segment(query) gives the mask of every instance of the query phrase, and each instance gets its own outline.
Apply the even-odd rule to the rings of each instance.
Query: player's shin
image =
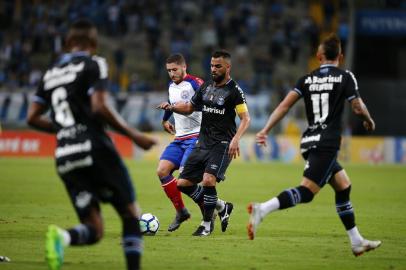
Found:
[[[140,262],[141,256],[143,249],[143,241],[139,225],[139,220],[134,217],[129,217],[127,218],[123,218],[123,240],[122,242],[127,264],[127,270],[136,270],[140,269]]]
[[[162,187],[167,196],[171,201],[175,208],[178,212],[182,210],[184,207],[184,203],[180,192],[178,188],[177,187],[177,182],[176,178],[171,175],[162,178],[160,178],[161,184]]]
[[[278,195],[277,198],[279,202],[279,209],[284,209],[292,207],[299,203],[306,203],[311,202],[314,196],[314,194],[307,188],[303,186],[298,186],[298,187],[285,190]]]
[[[218,198],[217,197],[217,192],[215,186],[205,186],[203,187],[204,197],[204,213],[203,218],[205,228],[206,226],[206,230],[210,230],[210,223],[211,225],[214,210],[215,210]]]
[[[74,246],[81,245],[88,245],[96,243],[98,241],[97,232],[95,228],[93,226],[85,224],[80,224],[70,229],[68,229],[68,232],[70,236],[70,245]]]
[[[203,187],[195,184],[196,185],[190,186],[178,186],[178,189],[183,193],[190,197],[199,207],[203,217],[204,213],[203,193]]]
[[[344,226],[351,241],[351,243],[356,244],[360,243],[363,239],[358,230],[355,224],[355,217],[352,205],[350,199],[351,185],[349,187],[341,191],[336,191],[335,197],[337,214],[338,214]]]

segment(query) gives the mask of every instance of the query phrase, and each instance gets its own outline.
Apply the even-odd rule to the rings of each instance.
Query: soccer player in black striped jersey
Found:
[[[272,113],[266,125],[256,136],[257,144],[266,145],[267,135],[272,128],[286,115],[289,110],[300,98],[304,99],[309,127],[303,134],[301,141],[301,151],[306,163],[301,183],[298,187],[285,190],[276,197],[263,203],[251,203],[248,207],[250,218],[248,226],[248,235],[250,239],[254,239],[257,227],[264,217],[274,211],[292,207],[299,203],[309,203],[325,184],[329,183],[335,192],[336,209],[350,239],[353,254],[358,256],[367,251],[380,247],[381,241],[371,241],[362,237],[355,224],[354,212],[350,200],[351,183],[348,176],[337,160],[337,154],[340,148],[343,108],[346,100],[351,104],[353,112],[361,118],[367,131],[375,130],[375,124],[360,96],[357,82],[353,74],[349,71],[338,68],[339,60],[342,56],[340,42],[336,34],[331,34],[321,44],[318,49],[317,56],[321,66],[317,69],[299,79],[295,87]]]
[[[239,140],[250,124],[250,118],[243,91],[230,76],[231,64],[231,55],[225,51],[217,51],[212,54],[211,63],[211,72],[213,81],[205,82],[192,98],[190,102],[181,102],[174,104],[162,103],[158,108],[184,114],[189,114],[195,110],[202,111],[202,122],[197,144],[186,162],[178,181],[178,188],[184,193],[190,197],[198,204],[203,206],[203,220],[201,224],[193,234],[195,236],[207,236],[211,234],[212,218],[215,208],[221,220],[222,231],[226,231],[230,215],[233,209],[233,203],[225,202],[217,198],[216,183],[225,179],[225,172],[232,159],[239,155]],[[237,130],[235,118],[237,114],[241,120]],[[202,186],[196,184],[201,182]]]
[[[74,227],[66,230],[53,225],[49,226],[46,236],[46,259],[51,270],[56,270],[62,268],[64,248],[68,246],[90,245],[99,241],[103,234],[103,222],[100,209],[100,202],[110,202],[121,218],[123,226],[122,242],[128,270],[139,269],[143,244],[139,226],[139,208],[135,203],[135,192],[128,172],[124,164],[104,128],[106,123],[132,140],[143,149],[149,149],[157,142],[132,128],[108,105],[107,81],[108,71],[105,59],[92,54],[97,48],[97,30],[89,20],[78,20],[71,26],[66,39],[67,48],[69,52],[65,54],[47,70],[34,97],[34,101],[30,107],[27,121],[29,125],[46,132],[56,133],[57,141],[57,147],[55,153],[57,172],[62,179],[81,223]],[[50,108],[50,119],[42,115]]]

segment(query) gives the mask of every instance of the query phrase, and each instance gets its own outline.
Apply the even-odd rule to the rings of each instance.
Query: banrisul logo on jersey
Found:
[[[224,115],[225,113],[225,108],[221,109],[210,107],[209,107],[205,105],[203,105],[203,109],[201,109],[205,112],[217,114]]]

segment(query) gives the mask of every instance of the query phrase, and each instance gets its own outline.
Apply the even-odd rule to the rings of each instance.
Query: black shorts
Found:
[[[316,183],[319,187],[323,187],[335,174],[343,169],[337,161],[338,150],[311,149],[303,154],[303,156],[306,161],[303,176],[311,180]]]
[[[203,174],[207,173],[211,174],[215,176],[218,183],[219,182],[225,180],[225,173],[231,161],[228,155],[228,150],[229,142],[221,142],[208,149],[197,147],[191,153],[186,162],[183,170],[179,177],[180,178],[189,180],[197,183],[203,181]]]
[[[109,202],[119,211],[124,211],[128,204],[135,201],[135,192],[128,171],[119,155],[112,144],[111,146],[95,149],[87,153],[86,157],[80,157],[80,160],[90,159],[92,165],[79,167],[65,172],[58,171],[58,172],[64,183],[72,203],[79,217],[82,218],[89,216],[89,212],[92,207],[99,207],[99,202]],[[59,168],[61,161],[57,159],[57,167]],[[72,159],[71,163],[76,161]]]

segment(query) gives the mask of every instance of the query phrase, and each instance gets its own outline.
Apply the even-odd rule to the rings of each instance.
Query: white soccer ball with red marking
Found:
[[[140,219],[140,229],[142,234],[147,235],[155,235],[157,232],[159,228],[160,224],[158,218],[154,215],[150,213],[143,213]]]

